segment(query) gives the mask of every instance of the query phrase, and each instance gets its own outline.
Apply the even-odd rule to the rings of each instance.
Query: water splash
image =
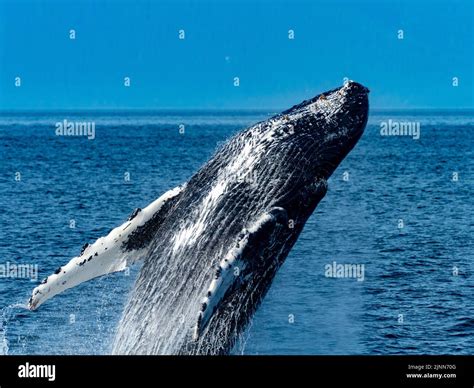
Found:
[[[253,324],[253,319],[251,319],[248,323],[246,329],[238,336],[235,347],[234,348],[234,354],[245,355],[246,353],[246,347],[249,340],[251,336],[251,331]]]
[[[0,325],[0,355],[8,355],[9,349],[9,342],[7,338],[8,324],[13,314],[13,309],[27,309],[26,304],[20,303],[15,303],[7,306],[0,310],[1,314]]]

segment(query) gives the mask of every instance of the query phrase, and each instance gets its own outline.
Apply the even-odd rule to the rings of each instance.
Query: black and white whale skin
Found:
[[[235,135],[186,183],[166,193],[143,210],[137,209],[126,222],[92,244],[84,246],[80,255],[51,275],[35,288],[28,306],[32,311],[49,298],[84,281],[118,270],[141,258],[144,262],[119,324],[112,349],[114,354],[225,354],[229,352],[252,317],[270,286],[275,275],[295,243],[306,222],[327,191],[327,180],[361,137],[368,119],[368,88],[351,81],[342,87],[319,95]]]

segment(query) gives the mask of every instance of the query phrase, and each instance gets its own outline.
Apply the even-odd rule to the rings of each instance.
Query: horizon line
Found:
[[[288,109],[288,107],[273,107],[255,108],[241,107],[219,108],[187,107],[185,108],[179,107],[104,107],[96,107],[92,108],[0,108],[0,114],[9,113],[48,113],[65,112],[69,113],[80,112],[121,112],[125,113],[130,112],[175,112],[179,111],[184,112],[244,112],[267,113],[274,112],[278,113]],[[402,112],[429,111],[433,112],[437,111],[446,112],[474,111],[474,107],[397,107],[371,107],[370,110],[375,113],[382,112]]]

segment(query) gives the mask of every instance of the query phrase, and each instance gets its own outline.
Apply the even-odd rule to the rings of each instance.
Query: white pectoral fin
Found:
[[[47,300],[67,289],[94,278],[118,271],[122,271],[129,265],[143,257],[152,238],[153,231],[160,222],[160,213],[165,204],[169,204],[171,199],[176,199],[184,188],[180,186],[167,192],[142,210],[137,208],[125,223],[111,231],[107,236],[99,238],[96,242],[91,245],[85,244],[80,255],[72,259],[64,266],[59,268],[51,275],[46,278],[33,291],[28,304],[29,310],[34,310]]]
[[[240,282],[245,278],[247,272],[251,270],[251,265],[248,260],[243,258],[258,245],[267,241],[277,224],[286,224],[287,214],[283,208],[277,207],[268,212],[265,212],[254,222],[242,230],[237,241],[234,245],[220,262],[209,287],[202,301],[196,324],[193,331],[193,340],[197,341],[225,297],[239,286]]]

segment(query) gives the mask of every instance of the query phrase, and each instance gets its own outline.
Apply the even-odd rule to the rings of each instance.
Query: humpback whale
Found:
[[[143,263],[117,328],[111,352],[115,354],[225,354],[230,352],[238,337],[242,334],[269,288],[275,275],[300,235],[306,222],[327,191],[327,180],[361,137],[368,119],[368,88],[350,80],[339,88],[322,93],[264,121],[258,123],[236,134],[217,150],[216,154],[185,183],[167,192],[145,208],[135,210],[126,222],[92,244],[86,244],[79,255],[57,270],[33,290],[28,306],[33,311],[54,295],[90,279],[123,269],[141,258]]]

